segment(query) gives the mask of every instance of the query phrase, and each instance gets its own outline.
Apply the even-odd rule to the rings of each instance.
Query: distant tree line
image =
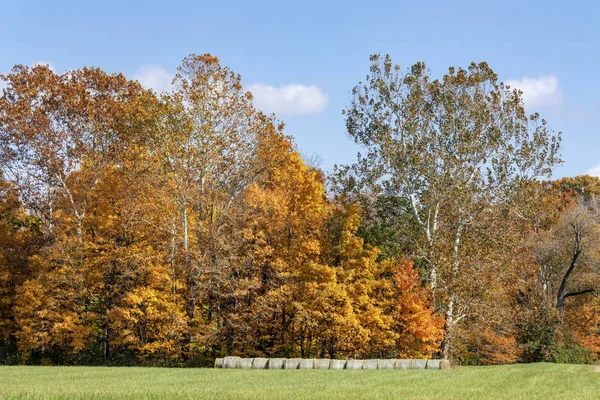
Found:
[[[469,365],[525,361],[590,362],[600,355],[598,286],[600,207],[600,180],[586,176],[544,182],[559,162],[560,138],[539,115],[526,115],[521,93],[502,84],[486,63],[451,69],[436,81],[421,62],[403,71],[387,57],[373,56],[369,77],[353,89],[353,98],[344,113],[349,135],[364,148],[355,165],[337,166],[328,177],[314,162],[303,160],[277,118],[254,108],[251,94],[243,89],[240,77],[209,54],[185,57],[169,92],[158,94],[123,76],[89,68],[57,74],[46,66],[16,66],[6,75],[0,105],[0,362],[28,364],[206,365],[221,356],[368,358],[450,358]]]

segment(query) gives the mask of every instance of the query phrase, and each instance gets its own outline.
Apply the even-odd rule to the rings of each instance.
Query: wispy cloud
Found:
[[[561,104],[562,96],[557,79],[555,75],[547,75],[549,76],[529,77],[525,77],[518,79],[509,80],[504,82],[512,88],[520,89],[523,93],[523,99],[527,107],[538,107]]]
[[[159,93],[170,90],[174,75],[168,72],[166,69],[159,65],[144,65],[137,70],[133,77],[135,79],[139,81],[142,86],[152,89],[156,92]]]
[[[329,97],[316,85],[293,84],[276,87],[260,83],[249,85],[249,90],[253,93],[255,106],[266,113],[275,113],[279,115],[296,115],[317,114],[324,111],[329,101]]]
[[[588,175],[596,177],[600,177],[600,164],[599,164],[594,167],[590,168],[589,170],[584,173],[587,175]]]

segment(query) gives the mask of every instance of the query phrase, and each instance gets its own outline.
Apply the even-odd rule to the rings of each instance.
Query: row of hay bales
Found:
[[[450,368],[450,364],[448,360],[418,359],[378,359],[356,360],[316,359],[286,358],[242,358],[234,356],[219,358],[215,359],[215,368],[238,369],[312,369],[351,370],[379,370],[402,369],[446,369]]]

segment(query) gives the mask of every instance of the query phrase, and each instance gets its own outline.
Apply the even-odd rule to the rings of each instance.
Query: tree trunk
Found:
[[[558,290],[557,297],[556,307],[562,314],[565,304],[565,299],[569,296],[566,292],[566,286],[569,278],[576,266],[578,260],[582,254],[583,250],[577,250],[573,255],[570,265],[568,269],[563,277],[561,284]]]
[[[195,316],[196,296],[198,282],[195,269],[191,262],[190,248],[189,243],[189,224],[187,210],[185,203],[181,206],[180,210],[182,221],[183,239],[184,261],[186,273],[187,288],[186,303],[186,314],[189,320],[193,320]]]
[[[177,303],[176,292],[176,265],[175,261],[176,249],[176,215],[177,214],[173,213],[173,217],[171,229],[171,238],[170,259],[171,271],[172,277],[171,275],[172,283],[171,288],[173,299],[173,303],[175,304]]]
[[[450,359],[454,331],[455,325],[457,321],[454,316],[454,310],[457,298],[456,294],[452,292],[452,288],[450,288],[451,293],[450,295],[450,299],[446,307],[445,317],[444,335],[442,347],[442,355],[444,359]],[[463,232],[467,222],[462,218],[461,218],[457,227],[455,234],[453,246],[453,265],[452,270],[454,280],[456,278],[460,268],[460,260],[459,256],[460,250],[460,246]]]
[[[108,324],[106,323],[104,331],[103,346],[103,352],[105,364],[107,361],[110,357],[110,342]]]
[[[443,359],[449,360],[451,355],[451,345],[453,338],[454,328],[455,324],[454,317],[454,302],[455,304],[454,296],[452,296],[448,304],[446,312],[445,324],[444,329],[444,335],[442,347],[442,355]]]

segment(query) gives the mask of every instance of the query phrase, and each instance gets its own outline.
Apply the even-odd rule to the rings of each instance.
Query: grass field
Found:
[[[447,371],[422,370],[336,371],[300,370],[296,371],[197,369],[128,368],[90,367],[0,367],[0,399],[209,399],[388,399],[396,398],[431,399],[600,399],[600,374],[591,366],[575,365],[531,364],[488,367],[462,367]]]

